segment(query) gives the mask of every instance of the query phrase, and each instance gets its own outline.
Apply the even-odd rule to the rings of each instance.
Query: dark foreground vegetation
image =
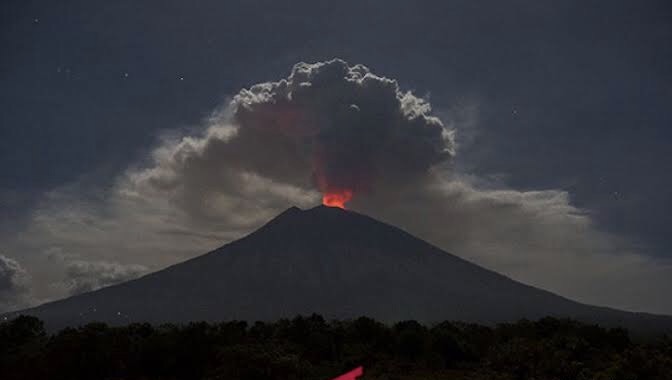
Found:
[[[47,335],[40,320],[24,316],[0,324],[0,379],[5,380],[24,379],[28,380],[167,379],[275,380],[304,379],[327,380],[358,365],[365,365],[364,379],[452,379],[645,380],[672,379],[672,340],[665,336],[644,342],[633,342],[625,330],[602,328],[573,321],[548,318],[534,322],[526,321],[491,328],[478,325],[445,322],[429,328],[410,320],[389,326],[367,318],[350,321],[326,321],[319,315],[269,323],[228,322],[213,324],[164,325],[134,324],[122,328],[93,323],[76,329],[69,328],[52,335]]]

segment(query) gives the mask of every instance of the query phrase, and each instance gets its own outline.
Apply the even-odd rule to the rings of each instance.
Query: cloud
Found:
[[[366,192],[376,182],[382,182],[389,186],[401,182],[412,181],[425,174],[430,167],[450,159],[454,150],[453,135],[431,111],[430,103],[408,92],[402,92],[395,80],[375,75],[364,65],[349,65],[344,61],[337,59],[325,62],[296,64],[288,77],[279,81],[259,84],[243,90],[231,102],[231,112],[238,129],[232,145],[238,147],[234,151],[243,153],[245,167],[268,177],[296,180],[295,184],[302,184],[301,177],[310,173],[317,188],[323,192],[347,189],[356,192]]]
[[[107,286],[123,282],[134,279],[148,272],[148,269],[144,266],[135,264],[129,265],[100,261],[93,262],[80,260],[75,260],[66,263],[66,279],[61,285],[65,287],[69,294],[73,295],[98,289]]]
[[[244,204],[252,200],[255,208],[276,209],[279,204],[312,202],[316,191],[327,192],[347,189],[357,193],[367,193],[375,187],[392,186],[421,177],[434,165],[449,161],[454,151],[453,133],[432,115],[429,103],[409,92],[402,92],[396,81],[375,75],[363,65],[350,66],[340,59],[312,64],[300,63],[294,66],[289,76],[276,82],[261,83],[240,91],[224,109],[213,115],[204,134],[197,137],[189,136],[163,146],[153,153],[153,168],[132,173],[126,178],[129,195],[139,191],[169,193],[189,216],[220,222],[223,214],[243,215]]]
[[[595,225],[589,213],[572,205],[568,193],[560,190],[522,191],[504,188],[500,185],[491,186],[486,181],[455,174],[443,175],[434,172],[424,183],[401,187],[352,205],[362,211],[398,226],[450,252],[519,280],[583,302],[632,310],[672,313],[672,306],[667,295],[672,286],[672,262],[652,258],[638,253],[644,248],[602,230]]]
[[[20,264],[16,260],[0,254],[0,312],[10,311],[27,305],[30,301],[28,298],[28,289],[30,277]]]
[[[455,151],[454,134],[466,120],[472,124],[477,115],[451,118],[445,126],[433,113],[428,101],[402,90],[396,81],[373,74],[368,68],[336,60],[313,64],[298,63],[286,78],[246,88],[205,121],[201,133],[164,140],[151,153],[148,160],[120,173],[109,189],[75,183],[51,191],[36,208],[29,226],[7,246],[24,253],[32,275],[41,279],[32,286],[42,299],[50,299],[124,280],[200,254],[246,234],[291,205],[310,207],[320,203],[321,192],[343,187],[357,191],[349,207],[401,227],[449,251],[514,278],[582,301],[630,309],[672,313],[672,303],[667,295],[672,286],[671,264],[637,253],[645,249],[603,231],[594,224],[589,213],[572,205],[568,193],[557,190],[521,191],[466,175],[453,167]],[[55,250],[71,254],[52,270],[47,252]],[[62,285],[39,288],[45,283]]]

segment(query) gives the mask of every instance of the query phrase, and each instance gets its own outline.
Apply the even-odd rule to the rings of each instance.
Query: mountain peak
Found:
[[[300,212],[305,213],[328,212],[352,212],[349,210],[343,209],[339,207],[329,206],[322,204],[306,209],[302,209],[296,206],[292,206],[287,209],[280,214],[281,215],[288,213],[290,214]]]
[[[329,241],[351,234],[353,227],[357,226],[366,230],[371,230],[375,224],[379,223],[358,213],[336,207],[320,205],[303,210],[295,206],[288,208],[249,236],[251,237],[260,234],[267,236],[274,235],[276,240],[284,240],[297,238],[309,240],[316,236]]]
[[[321,205],[306,209],[302,209],[296,206],[290,207],[278,215],[267,223],[266,226],[273,225],[279,223],[296,222],[300,220],[311,222],[317,222],[321,220],[331,219],[341,217],[347,215],[360,215],[355,212],[339,208],[340,207],[334,207]]]
[[[320,205],[306,210],[290,207],[255,232],[206,254],[135,280],[55,302],[21,312],[43,318],[49,326],[75,325],[95,320],[117,324],[132,322],[184,322],[196,320],[271,320],[316,312],[328,318],[355,318],[363,315],[386,321],[413,319],[428,322],[450,319],[484,323],[513,321],[522,318],[534,319],[550,315],[572,318],[614,326],[643,327],[672,326],[671,318],[628,313],[580,304],[539,289],[522,284],[450,254],[395,227],[354,211]]]
[[[304,214],[309,215],[340,215],[357,214],[356,212],[338,207],[329,206],[323,205],[320,205],[304,210]]]

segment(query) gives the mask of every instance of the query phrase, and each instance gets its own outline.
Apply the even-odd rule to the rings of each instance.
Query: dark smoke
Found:
[[[239,126],[237,141],[255,141],[260,149],[275,152],[283,156],[267,156],[270,160],[305,159],[309,161],[314,183],[322,193],[347,189],[356,193],[369,191],[375,182],[391,185],[400,181],[408,181],[425,174],[430,167],[451,157],[453,150],[452,136],[439,119],[431,115],[430,104],[408,92],[401,92],[396,81],[375,75],[364,65],[351,66],[342,59],[311,64],[301,63],[295,65],[288,78],[275,82],[262,83],[240,92],[232,102],[234,122]],[[261,171],[267,171],[277,164],[269,163],[270,167]],[[272,177],[278,173],[264,173]]]

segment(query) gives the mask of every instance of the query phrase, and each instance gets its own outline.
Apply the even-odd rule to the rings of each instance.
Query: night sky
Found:
[[[672,118],[672,5],[669,1],[372,1],[90,1],[55,1],[4,0],[0,6],[0,238],[0,253],[31,275],[32,282],[11,285],[25,293],[41,288],[28,304],[56,297],[40,279],[49,266],[34,258],[47,252],[63,254],[58,240],[28,246],[37,209],[43,209],[53,191],[77,184],[87,189],[83,197],[98,199],[127,168],[146,165],[148,153],[168,137],[195,134],[212,113],[244,87],[285,77],[297,62],[320,62],[337,57],[353,64],[362,63],[379,75],[396,79],[403,88],[430,101],[435,114],[456,128],[455,170],[486,183],[488,188],[501,187],[518,191],[553,190],[567,192],[571,205],[589,217],[594,229],[613,236],[662,268],[671,265],[672,162],[670,145]],[[133,266],[129,276],[176,261],[179,254],[159,264],[102,254],[94,260],[102,274],[114,261]],[[636,305],[592,296],[588,301],[633,309],[672,313],[672,304],[661,301]],[[88,268],[86,253],[76,253],[78,265]],[[8,242],[22,235],[22,243]],[[72,264],[64,272],[72,275]]]

